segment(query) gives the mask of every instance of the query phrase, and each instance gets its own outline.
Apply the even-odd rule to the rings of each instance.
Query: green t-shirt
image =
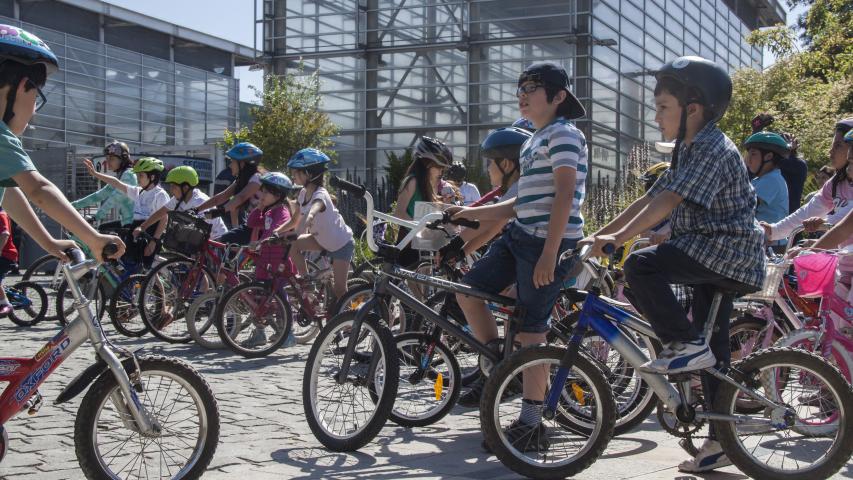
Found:
[[[37,170],[30,158],[24,149],[20,140],[8,127],[4,122],[0,121],[0,203],[2,203],[6,187],[16,187],[17,185],[11,177],[25,171],[33,171]]]

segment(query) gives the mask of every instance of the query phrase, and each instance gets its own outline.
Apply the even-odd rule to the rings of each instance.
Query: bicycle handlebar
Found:
[[[330,186],[346,191],[351,194],[359,198],[364,197],[367,191],[365,185],[357,185],[333,175],[330,179]]]

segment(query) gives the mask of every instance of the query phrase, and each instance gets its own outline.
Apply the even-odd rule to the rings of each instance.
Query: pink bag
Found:
[[[821,252],[797,256],[793,261],[798,283],[798,292],[800,296],[807,297],[825,296],[832,294],[834,290],[835,272],[838,260],[837,256],[833,254]]]

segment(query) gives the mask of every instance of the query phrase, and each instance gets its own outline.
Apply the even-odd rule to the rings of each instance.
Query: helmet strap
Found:
[[[504,194],[509,187],[508,183],[513,174],[517,171],[518,167],[514,164],[512,169],[508,171],[504,171],[500,164],[498,160],[492,160],[496,162],[496,166],[502,175],[501,186],[501,193]]]
[[[7,96],[7,101],[5,111],[3,117],[3,121],[8,125],[14,116],[14,106],[16,99],[17,90],[15,86],[10,86],[10,90]]]
[[[680,102],[682,105],[682,110],[679,123],[679,128],[672,154],[671,167],[673,171],[677,169],[678,163],[680,146],[686,135],[687,106],[687,102]]]

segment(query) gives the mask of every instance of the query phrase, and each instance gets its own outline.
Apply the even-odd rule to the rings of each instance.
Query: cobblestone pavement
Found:
[[[301,402],[301,385],[307,345],[283,350],[266,359],[249,360],[238,358],[226,352],[204,350],[192,344],[170,345],[149,337],[129,341],[113,332],[110,337],[124,345],[143,346],[147,352],[177,356],[189,361],[204,374],[217,396],[222,422],[220,442],[206,478],[231,479],[250,474],[252,479],[279,478],[368,478],[372,480],[428,478],[515,478],[498,461],[481,450],[481,439],[476,412],[458,409],[437,424],[427,428],[408,430],[389,424],[375,441],[356,453],[342,454],[325,451],[312,435],[304,418]],[[73,424],[82,394],[68,404],[55,406],[53,400],[70,379],[91,363],[94,353],[88,344],[80,348],[41,388],[46,403],[35,417],[22,415],[9,422],[10,452],[0,467],[0,479],[82,479],[74,451]],[[685,457],[676,440],[659,431],[651,417],[634,432],[614,440],[606,454],[581,475],[584,479],[655,478],[691,479],[696,477],[679,473],[675,467]],[[33,355],[57,331],[56,322],[45,322],[31,329],[21,329],[4,319],[0,323],[0,356]],[[748,478],[731,467],[720,473],[701,477],[719,479],[739,479]],[[849,463],[836,478],[853,478],[853,466]]]

